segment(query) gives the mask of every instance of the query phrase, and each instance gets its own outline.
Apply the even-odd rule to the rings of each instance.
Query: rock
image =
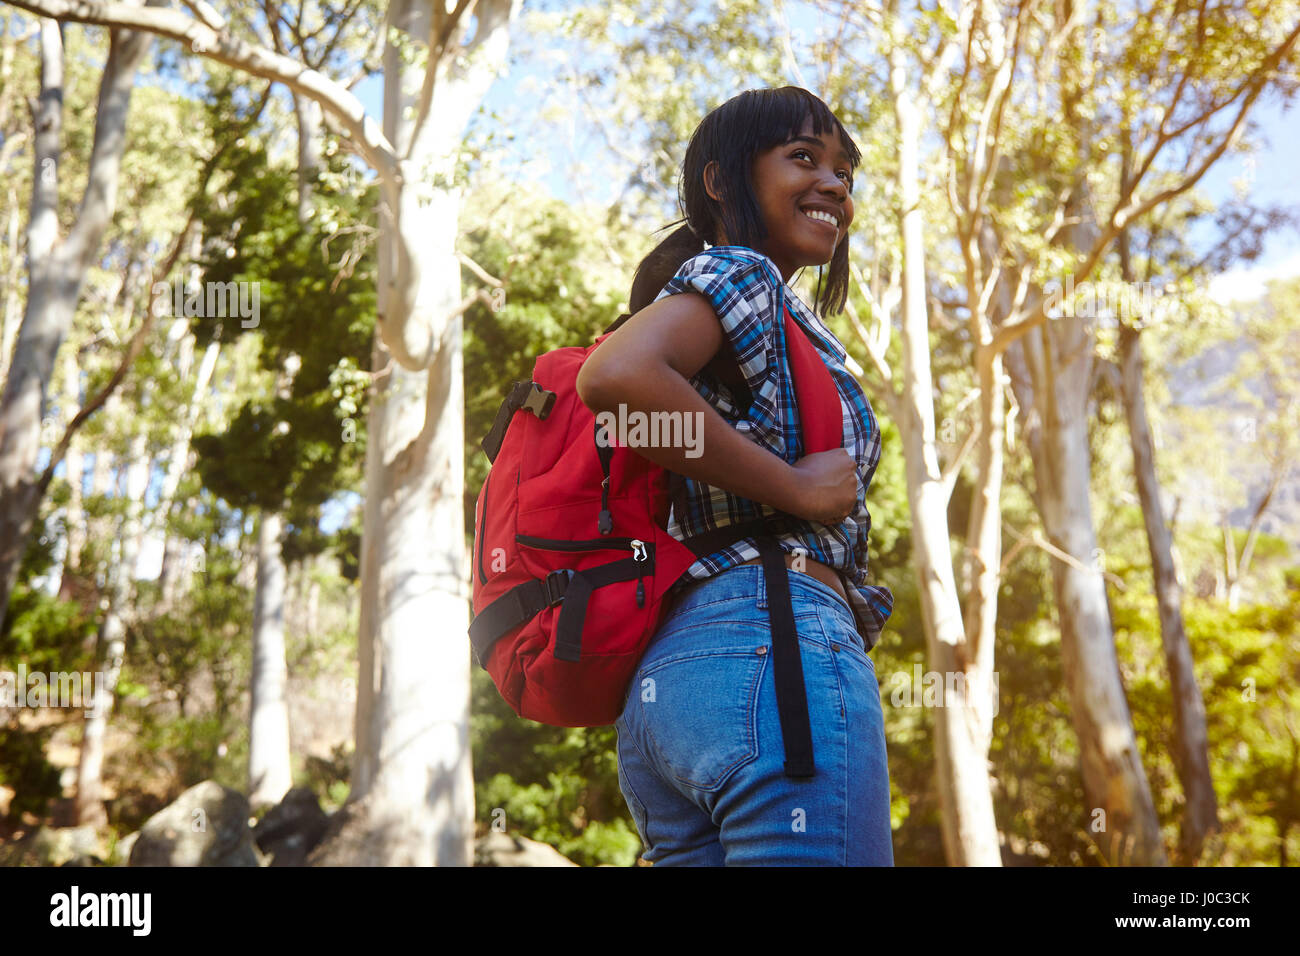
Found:
[[[212,781],[205,781],[186,791],[171,804],[147,820],[130,851],[128,866],[259,866],[248,823],[250,812],[248,802],[244,795]]]
[[[475,866],[548,867],[578,866],[549,845],[499,831],[492,831],[475,841]]]
[[[61,866],[79,857],[101,857],[105,855],[98,832],[94,826],[84,825],[79,827],[57,828],[42,826],[15,842],[0,849],[0,866]]]
[[[329,818],[321,808],[315,794],[307,788],[294,788],[288,792],[280,803],[267,812],[254,829],[252,834],[258,848],[271,857],[271,866],[305,866],[307,856],[321,840],[329,824]]]
[[[138,830],[119,839],[113,848],[109,860],[110,864],[114,866],[124,866],[128,865],[130,854],[139,836]]]

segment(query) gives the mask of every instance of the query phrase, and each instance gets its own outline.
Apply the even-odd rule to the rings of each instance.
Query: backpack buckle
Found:
[[[523,409],[533,412],[539,420],[545,420],[554,406],[557,393],[545,389],[533,382],[529,382],[530,388],[520,405]]]
[[[549,573],[543,581],[543,589],[547,607],[553,607],[561,602],[572,577],[575,572],[571,569],[561,569]]]

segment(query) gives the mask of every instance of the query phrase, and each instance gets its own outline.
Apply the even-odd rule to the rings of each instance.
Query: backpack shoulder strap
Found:
[[[844,443],[842,413],[838,392],[823,359],[791,314],[789,307],[784,307],[784,318],[786,345],[803,435],[805,454],[842,447]]]

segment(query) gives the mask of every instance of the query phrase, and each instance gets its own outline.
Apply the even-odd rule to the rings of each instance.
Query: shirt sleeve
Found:
[[[780,436],[778,357],[776,323],[780,301],[781,283],[770,260],[761,255],[715,255],[706,251],[685,262],[655,300],[683,292],[696,292],[708,299],[718,317],[724,334],[752,396],[752,401],[745,419],[736,423],[737,429],[751,435]]]

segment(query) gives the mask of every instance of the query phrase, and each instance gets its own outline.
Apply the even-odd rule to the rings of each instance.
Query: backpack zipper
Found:
[[[644,608],[645,594],[643,580],[641,572],[642,566],[647,560],[647,549],[644,543],[634,538],[631,544],[637,566],[637,584],[636,599],[638,608]]]
[[[639,546],[644,554],[645,545],[640,540],[626,537],[607,537],[595,539],[575,540],[553,539],[516,534],[516,541],[521,544],[546,550],[567,551],[580,551],[626,549],[636,552]]]
[[[484,483],[483,498],[479,524],[478,537],[479,550],[477,563],[479,572],[480,584],[487,584],[487,579],[483,564],[483,553],[486,543],[483,536],[485,527],[488,504],[488,487],[492,474],[490,469]]]
[[[647,544],[639,539],[622,537],[579,540],[552,539],[516,534],[516,541],[520,544],[545,550],[564,551],[585,551],[627,549],[632,552],[637,568],[637,581],[636,600],[638,608],[645,607],[645,594],[642,567],[649,557]]]

